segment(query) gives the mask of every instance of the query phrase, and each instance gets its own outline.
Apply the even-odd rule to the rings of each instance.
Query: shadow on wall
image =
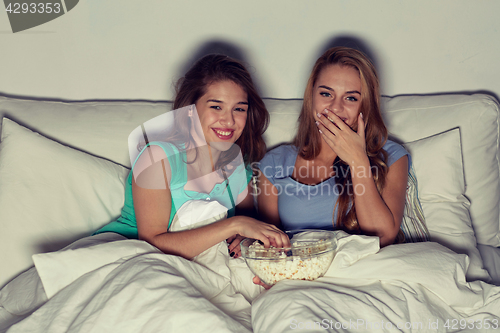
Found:
[[[352,35],[342,35],[331,38],[324,43],[311,55],[311,59],[309,64],[303,64],[302,68],[303,72],[301,76],[304,78],[303,86],[303,90],[305,90],[305,86],[313,68],[315,62],[324,52],[333,47],[341,46],[348,47],[358,50],[362,52],[371,60],[375,67],[378,73],[380,74],[379,64],[378,60],[368,43],[364,41],[360,38],[356,36]],[[382,92],[382,82],[380,82]]]
[[[196,61],[205,56],[211,54],[222,54],[237,60],[241,62],[247,69],[251,75],[255,87],[260,96],[263,96],[260,81],[256,76],[256,69],[249,63],[248,58],[243,50],[238,46],[233,43],[221,40],[214,40],[203,43],[193,54],[192,57],[188,59],[180,66],[180,70],[177,76],[177,79],[183,77],[184,75]],[[176,80],[174,80],[174,86],[175,84]]]
[[[384,79],[382,71],[379,61],[375,53],[372,49],[367,42],[360,38],[353,35],[341,35],[328,40],[319,50],[317,56],[318,57],[330,48],[334,47],[339,46],[349,47],[360,51],[366,55],[370,59],[374,66],[376,70],[379,77],[380,91],[384,91]]]
[[[328,41],[318,50],[318,54],[316,54],[316,59],[326,51],[330,48],[340,46],[349,47],[360,51],[366,55],[372,62],[376,69],[379,74],[380,72],[379,63],[377,58],[374,53],[368,45],[368,43],[364,41],[359,37],[346,35],[342,35],[333,38]]]
[[[369,45],[369,43],[358,37],[353,35],[341,35],[330,39],[321,46],[314,55],[314,61],[310,66],[309,71],[311,70],[317,58],[330,48],[338,46],[343,46],[352,48],[362,52],[371,60],[376,69],[379,76],[380,86],[380,92],[384,91],[383,87],[384,77],[380,63],[375,53]],[[469,95],[476,94],[485,94],[491,96],[500,102],[499,96],[494,92],[484,89],[482,90],[469,90],[446,92],[435,92],[427,94],[420,94],[427,96],[433,95],[458,94],[465,94]],[[309,77],[310,72],[306,74]]]

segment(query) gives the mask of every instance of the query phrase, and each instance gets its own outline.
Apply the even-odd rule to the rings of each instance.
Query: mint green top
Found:
[[[172,174],[170,184],[170,188],[172,200],[171,211],[169,222],[169,228],[177,210],[186,202],[190,200],[215,200],[229,209],[228,217],[234,216],[233,202],[236,202],[237,196],[244,191],[253,175],[249,166],[245,168],[243,164],[238,166],[228,178],[230,191],[226,190],[226,181],[214,186],[210,193],[202,193],[183,189],[187,182],[186,153],[183,149],[179,149],[173,144],[166,142],[152,142],[148,145],[157,145],[163,149],[169,162]],[[124,206],[122,209],[121,216],[116,220],[106,225],[94,233],[114,232],[122,235],[128,238],[134,239],[138,239],[137,223],[136,219],[132,193],[132,180],[133,172],[131,171],[126,181]],[[139,157],[145,150],[145,147],[138,156],[132,167],[133,168]],[[229,192],[233,196],[232,201]]]

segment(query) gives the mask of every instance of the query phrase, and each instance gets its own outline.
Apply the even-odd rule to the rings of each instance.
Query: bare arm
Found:
[[[148,242],[157,247],[165,253],[178,255],[189,259],[195,256],[214,245],[236,234],[261,240],[267,247],[271,244],[282,247],[288,240],[287,236],[274,226],[256,220],[250,217],[242,216],[237,216],[202,227],[190,230],[175,232],[168,232],[168,227],[171,209],[171,193],[168,187],[161,189],[152,189],[137,185],[133,178],[132,189],[139,238]],[[143,181],[140,177],[159,179],[158,175],[164,174],[165,165],[156,163],[143,172],[137,179],[141,185],[150,181]]]
[[[278,191],[277,189],[262,172],[259,172],[258,181],[257,202],[258,204],[259,216],[261,220],[279,227],[281,226],[278,207]]]
[[[370,168],[369,160],[366,153],[365,132],[365,125],[362,114],[358,114],[358,127],[356,133],[336,115],[332,112],[325,110],[318,126],[323,137],[330,148],[345,162],[350,166],[352,178],[357,219],[360,227],[366,233],[379,236],[381,246],[392,244],[398,233],[403,216],[408,173],[408,160],[406,156],[401,158],[390,167],[387,176],[385,186],[381,195],[377,189]]]
[[[253,189],[251,183],[249,183],[245,191],[239,194],[236,202],[238,202],[235,215],[240,216],[242,215],[258,219],[255,208],[254,203],[254,196]],[[228,245],[228,249],[231,257],[236,258],[240,257],[241,255],[240,243],[245,237],[238,234],[232,236],[227,239]]]
[[[381,246],[385,246],[393,243],[399,231],[404,211],[405,200],[408,172],[408,156],[404,156],[390,166],[386,178],[385,187],[380,195],[374,182],[373,175],[369,172],[369,161],[364,165],[351,166],[352,177],[357,220],[361,229],[366,233],[377,235],[380,239]]]

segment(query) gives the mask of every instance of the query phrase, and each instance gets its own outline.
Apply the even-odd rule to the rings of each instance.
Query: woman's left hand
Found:
[[[259,285],[263,287],[267,290],[268,290],[273,286],[268,285],[261,281],[259,277],[258,276],[254,276],[253,281],[254,284]]]
[[[241,253],[240,242],[246,238],[238,234],[237,234],[228,238],[226,241],[228,244],[228,250],[230,254],[231,257],[236,258],[241,257]]]
[[[341,159],[346,163],[350,165],[357,164],[361,161],[366,158],[365,125],[361,112],[357,118],[357,132],[353,131],[348,124],[344,123],[344,121],[334,113],[325,109],[325,110],[317,115],[319,120],[317,123],[318,129],[328,145],[337,155]]]

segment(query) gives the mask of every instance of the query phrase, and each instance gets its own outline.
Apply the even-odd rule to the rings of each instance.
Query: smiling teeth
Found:
[[[232,133],[228,131],[229,132],[219,131],[215,131],[219,134],[224,136],[228,136]]]

